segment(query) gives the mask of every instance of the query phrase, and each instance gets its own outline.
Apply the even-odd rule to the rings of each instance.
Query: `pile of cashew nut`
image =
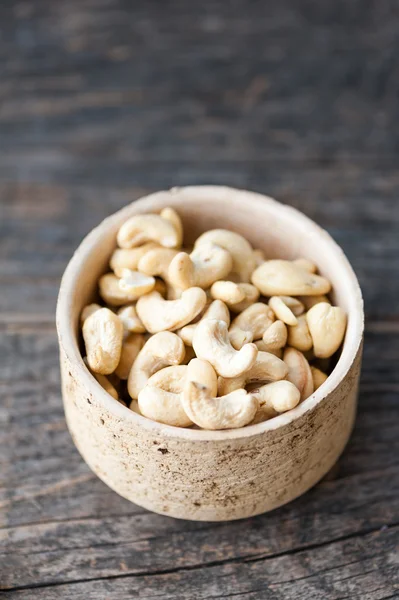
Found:
[[[110,259],[111,271],[99,278],[99,294],[104,305],[90,304],[82,310],[81,321],[88,369],[109,394],[141,415],[167,425],[215,430],[237,428],[269,419],[294,408],[322,385],[327,378],[344,337],[346,326],[346,315],[340,307],[332,306],[327,296],[331,289],[330,281],[316,273],[316,265],[307,259],[285,260],[267,259],[261,249],[254,249],[244,237],[230,230],[216,229],[202,233],[191,249],[183,247],[183,226],[178,214],[171,208],[165,208],[158,214],[144,214],[130,217],[117,232],[117,246]]]

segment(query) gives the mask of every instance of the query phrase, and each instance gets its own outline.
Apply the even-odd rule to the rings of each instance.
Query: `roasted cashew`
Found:
[[[232,268],[233,262],[231,255],[227,250],[214,244],[204,243],[195,248],[190,254],[183,252],[174,257],[169,266],[168,277],[173,286],[184,289],[195,286],[205,289],[212,285],[216,280],[223,279],[228,275]]]
[[[210,362],[218,374],[224,377],[235,377],[243,373],[252,367],[255,362],[258,351],[254,344],[247,344],[238,351],[233,348],[229,340],[227,324],[224,321],[218,320],[207,319],[199,322],[194,334],[193,343],[193,347],[197,357]]]
[[[208,379],[217,379],[210,363],[195,358],[189,364],[186,376],[186,382],[181,397],[183,407],[187,415],[195,424],[204,429],[216,430],[242,427],[249,423],[254,417],[258,408],[258,402],[253,396],[242,389],[222,397],[213,397],[211,385],[204,383]]]
[[[287,325],[296,326],[298,323],[297,318],[287,304],[284,302],[283,297],[277,296],[272,296],[269,301],[269,306],[273,311],[277,319],[278,319]]]
[[[327,303],[319,303],[311,308],[306,315],[310,333],[313,341],[314,351],[315,356],[319,358],[329,358],[338,350],[343,340],[345,333],[347,320],[344,311],[339,307],[334,307]]]
[[[230,252],[233,260],[233,272],[238,274],[241,282],[246,283],[250,281],[250,277],[256,265],[255,259],[252,248],[248,241],[242,236],[234,232],[222,229],[216,229],[205,232],[195,241],[195,248],[205,243],[209,243],[217,245]]]
[[[254,285],[266,296],[279,296],[283,295],[290,296],[305,295],[303,296],[327,294],[331,288],[330,282],[323,277],[310,273],[292,262],[284,260],[269,260],[264,263],[253,272],[251,280]]]
[[[117,235],[117,242],[120,248],[131,248],[139,246],[147,242],[153,241],[164,247],[171,248],[176,248],[179,244],[179,234],[176,229],[174,224],[159,215],[153,214],[141,214],[130,217],[120,228]]]
[[[181,393],[183,390],[186,374],[188,367],[184,365],[166,367],[160,370],[149,378],[147,384],[140,392],[138,396],[138,404],[141,414],[146,417],[165,424],[178,427],[187,427],[193,424],[184,411],[181,401]]]
[[[113,253],[110,260],[110,268],[118,277],[122,277],[122,269],[138,270],[137,269],[140,259],[149,251],[160,246],[152,241],[136,248],[128,249],[123,249],[117,248]]]
[[[314,274],[317,273],[317,266],[311,261],[305,258],[299,258],[292,261],[295,265],[296,265],[309,272]]]
[[[168,272],[169,266],[174,258],[179,254],[178,250],[162,247],[158,247],[147,252],[140,260],[138,264],[138,271],[147,275],[155,276],[159,276],[169,283],[172,283],[168,276]]]
[[[306,315],[300,315],[297,319],[297,326],[288,326],[288,337],[287,341],[288,345],[301,351],[301,352],[305,352],[311,350],[313,346],[313,342],[310,334],[308,325]]]
[[[287,380],[294,384],[300,392],[302,401],[309,397],[314,391],[312,375],[308,361],[300,351],[290,347],[287,347],[284,352],[283,359],[288,368]]]
[[[140,351],[130,371],[128,379],[128,392],[132,399],[137,399],[139,393],[147,383],[148,379],[155,373],[165,367],[173,365],[178,365],[183,361],[185,354],[185,349],[183,341],[175,334],[170,332],[161,332],[151,336]]]
[[[174,209],[170,207],[163,208],[160,213],[160,216],[164,219],[170,222],[173,226],[176,232],[177,236],[177,248],[181,247],[183,240],[183,225],[180,217]]]
[[[140,298],[137,303],[136,309],[139,316],[147,330],[151,333],[156,333],[161,331],[174,330],[178,329],[189,323],[199,314],[206,304],[206,293],[200,288],[191,288],[184,291],[180,299],[176,300],[164,300],[158,292],[152,292]]]
[[[273,311],[266,304],[259,302],[261,303],[254,303],[237,316],[232,322],[229,331],[229,338],[234,348],[239,349],[242,345],[244,337],[243,331],[246,335],[247,340],[243,343],[261,338],[269,326],[274,322],[275,318]]]
[[[135,333],[145,333],[146,330],[143,324],[137,314],[136,308],[133,304],[129,304],[119,309],[117,313],[118,316],[122,322],[126,332]]]
[[[314,387],[314,391],[316,391],[327,379],[328,377],[329,376],[319,369],[313,366],[310,367],[311,371],[313,380]]]
[[[218,377],[218,395],[224,395],[238,389],[243,388],[252,383],[262,383],[281,380],[287,376],[288,368],[284,362],[271,353],[259,351],[254,365],[244,373],[237,377],[230,378]]]
[[[131,333],[123,341],[120,359],[117,367],[115,373],[121,380],[127,380],[132,366],[145,342],[144,336],[139,333]]]
[[[106,303],[112,306],[121,306],[133,302],[142,295],[148,293],[155,286],[155,279],[139,273],[128,270],[123,270],[127,277],[123,279],[122,285],[121,280],[112,273],[108,273],[99,278],[99,293]],[[136,274],[130,277],[131,272]]]
[[[107,308],[101,308],[89,316],[84,322],[82,331],[86,349],[87,359],[90,369],[95,372],[105,375],[112,373],[118,365],[121,355],[123,335],[123,324],[117,315]]]
[[[251,392],[259,402],[259,410],[255,417],[255,422],[261,422],[293,409],[300,403],[300,393],[294,384],[289,381],[282,380],[267,384],[262,386],[257,389],[253,389]]]
[[[199,322],[203,320],[210,319],[223,320],[228,327],[230,323],[230,314],[226,304],[219,300],[214,300],[208,307],[203,314],[201,318],[198,322],[187,325],[181,329],[176,332],[182,339],[186,345],[192,346],[194,333],[196,329]]]
[[[93,313],[102,308],[100,305],[96,303],[91,303],[93,304],[86,305],[83,309],[81,313],[80,321],[82,326],[87,318],[91,316]]]
[[[288,334],[286,325],[280,320],[276,320],[267,328],[263,335],[262,339],[265,346],[266,351],[274,353],[274,351],[282,348],[286,345],[287,341]]]

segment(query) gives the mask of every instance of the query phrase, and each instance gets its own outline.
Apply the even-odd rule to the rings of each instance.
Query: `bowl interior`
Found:
[[[315,262],[321,274],[327,277],[333,285],[333,301],[344,309],[348,316],[348,327],[341,356],[333,372],[322,387],[295,409],[270,421],[245,428],[250,429],[279,426],[307,409],[333,389],[346,373],[354,358],[361,342],[363,327],[363,312],[361,295],[357,280],[343,252],[327,233],[301,213],[270,198],[254,193],[214,186],[200,186],[174,189],[154,194],[133,203],[104,221],[86,237],[72,259],[65,273],[61,287],[57,315],[58,330],[64,332],[67,324],[69,332],[63,338],[64,349],[68,352],[68,346],[78,357],[79,319],[82,308],[97,297],[96,287],[99,276],[108,270],[109,257],[116,244],[115,240],[117,230],[128,217],[134,214],[148,212],[157,212],[165,206],[174,206],[183,220],[186,244],[190,244],[204,231],[217,228],[231,229],[245,236],[254,247],[263,249],[268,258],[283,258],[290,259],[305,257]],[[187,430],[191,434],[198,432]]]

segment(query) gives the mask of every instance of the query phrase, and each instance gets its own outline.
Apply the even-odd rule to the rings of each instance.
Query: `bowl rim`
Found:
[[[223,186],[200,185],[199,186],[174,187],[169,190],[153,193],[135,200],[106,218],[86,235],[74,253],[65,270],[61,282],[57,303],[56,322],[59,344],[68,360],[75,366],[75,376],[79,376],[87,390],[92,389],[97,401],[108,411],[128,425],[145,428],[154,435],[189,441],[222,441],[256,437],[261,434],[286,427],[316,407],[338,387],[349,371],[358,353],[362,343],[364,327],[364,315],[362,294],[356,275],[342,249],[328,233],[303,213],[268,196],[255,192]],[[336,365],[326,381],[310,396],[295,408],[272,419],[256,424],[237,429],[215,431],[175,427],[163,424],[144,417],[112,398],[101,386],[87,368],[80,353],[77,337],[68,323],[71,317],[73,292],[76,280],[83,268],[85,258],[90,255],[111,225],[137,212],[144,212],[149,205],[162,199],[164,206],[176,195],[185,195],[188,202],[191,194],[202,195],[204,200],[212,198],[212,201],[228,197],[229,201],[242,202],[245,195],[245,202],[264,207],[266,203],[271,211],[284,211],[287,218],[306,228],[312,236],[318,236],[326,243],[348,278],[350,301],[353,306],[350,323],[347,330],[341,354]]]

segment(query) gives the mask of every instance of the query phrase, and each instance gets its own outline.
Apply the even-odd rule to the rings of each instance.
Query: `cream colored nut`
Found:
[[[306,315],[300,315],[297,319],[297,325],[293,327],[289,326],[288,329],[288,337],[287,341],[288,345],[301,351],[301,352],[305,352],[311,350],[313,346],[313,342],[309,330],[307,322]]]
[[[136,285],[127,286],[125,280],[125,289],[121,289],[120,282],[121,280],[112,273],[108,273],[100,277],[99,282],[99,293],[106,303],[112,306],[121,306],[135,301],[138,297],[144,293],[143,290],[154,288],[155,282],[154,278],[149,278],[141,274],[142,282],[140,283],[137,277]]]
[[[319,296],[300,296],[298,299],[302,302],[304,306],[306,311],[310,310],[314,305],[321,303],[326,303],[331,304],[330,301],[326,295],[321,295]]]
[[[153,241],[167,248],[176,248],[179,244],[179,235],[174,226],[170,221],[155,214],[141,214],[129,218],[120,228],[117,235],[117,242],[120,248],[131,248],[139,246],[147,242]]]
[[[185,352],[184,342],[176,334],[169,332],[160,332],[150,337],[141,350],[134,362],[128,377],[128,392],[132,399],[137,399],[139,393],[147,383],[148,379],[155,373],[165,367],[173,365],[178,365],[184,360]]]
[[[151,333],[156,333],[161,331],[174,330],[178,329],[189,323],[199,314],[206,304],[206,293],[200,288],[195,287],[184,291],[180,299],[176,300],[164,300],[158,292],[152,292],[140,298],[137,303],[136,309],[139,316],[147,330]]]
[[[257,288],[251,284],[245,283],[239,283],[238,286],[240,290],[244,292],[245,296],[244,300],[235,304],[229,305],[230,310],[235,313],[239,313],[245,310],[259,299],[260,294]]]
[[[237,316],[232,322],[229,331],[230,340],[233,346],[237,349],[239,349],[243,336],[242,332],[248,332],[252,340],[260,339],[268,327],[274,322],[275,318],[274,314],[270,307],[263,303],[254,303]]]
[[[186,380],[181,398],[183,407],[186,413],[195,424],[204,429],[214,430],[238,428],[247,425],[254,417],[258,408],[258,402],[253,396],[242,389],[223,397],[214,397],[210,386],[205,383],[209,378],[216,380],[216,376],[209,362],[195,359],[189,363]]]
[[[194,334],[193,343],[194,350],[198,358],[209,361],[218,374],[224,377],[235,377],[243,373],[252,367],[255,362],[258,351],[254,344],[246,344],[241,350],[237,351],[231,345],[228,335],[228,329],[226,323],[220,320],[215,320],[207,319],[199,322]]]
[[[246,296],[245,292],[240,286],[240,285],[231,281],[225,281],[221,280],[215,282],[212,286],[210,292],[213,299],[217,299],[222,301],[229,306],[236,304],[245,300]]]
[[[260,351],[267,352],[273,354],[279,358],[282,359],[283,355],[283,350],[282,348],[278,348],[274,349],[269,347],[263,340],[257,340],[254,342],[257,347],[259,352]]]
[[[159,276],[169,283],[172,283],[168,276],[168,272],[169,266],[173,260],[180,253],[176,250],[167,248],[159,247],[151,250],[144,255],[140,260],[138,264],[138,270],[142,273],[153,276]]]
[[[170,207],[163,208],[160,213],[160,216],[164,219],[170,222],[173,226],[176,232],[177,236],[177,247],[181,247],[183,240],[183,225],[180,217],[174,209]]]
[[[101,308],[95,312],[85,320],[82,331],[86,349],[87,359],[90,369],[95,372],[106,375],[112,373],[118,365],[121,355],[123,335],[123,327],[122,323],[117,315],[107,308]]]
[[[233,261],[229,252],[223,248],[212,244],[204,243],[194,249],[190,255],[184,252],[180,252],[170,263],[168,274],[169,281],[176,287],[184,289],[194,286],[200,287],[206,289],[219,279],[223,279],[228,275],[232,268]]]
[[[286,345],[287,341],[288,334],[286,325],[280,320],[276,320],[275,322],[271,323],[264,333],[262,340],[265,345],[264,349],[268,352],[272,352],[278,349],[282,348]]]
[[[292,261],[295,265],[296,265],[309,272],[314,274],[317,273],[317,266],[311,261],[305,258],[299,258]]]
[[[253,256],[255,260],[255,267],[257,267],[261,265],[266,260],[264,251],[260,249],[254,249],[253,252]]]
[[[313,380],[314,390],[315,391],[327,380],[328,376],[328,375],[319,369],[313,366],[310,367],[311,371]]]
[[[294,348],[287,347],[284,352],[283,359],[288,368],[287,380],[294,384],[300,392],[302,401],[309,397],[313,392],[313,382],[311,370],[308,362],[302,353]]]
[[[307,314],[307,321],[313,342],[315,356],[319,358],[329,358],[338,350],[343,340],[345,333],[347,320],[344,311],[339,307],[334,307],[327,303],[319,303],[311,308]]]
[[[122,269],[121,273],[122,273],[121,277],[119,280],[119,286],[122,291],[129,294],[133,292],[136,297],[139,297],[150,292],[155,286],[155,281],[154,277],[148,276],[141,273],[137,271],[133,271],[128,269]]]
[[[237,327],[235,327],[230,333],[229,331],[229,336],[230,342],[234,349],[239,350],[246,344],[253,342],[253,337],[252,332],[247,330],[243,330]]]
[[[298,322],[296,317],[292,311],[280,296],[272,296],[269,301],[269,306],[273,311],[276,317],[287,325],[296,326]]]
[[[267,296],[278,296],[285,295],[289,296],[304,295],[316,295],[325,294],[329,292],[331,288],[330,282],[324,278],[309,272],[289,261],[283,260],[271,260],[265,262],[252,273],[252,283],[259,289],[261,293]]]
[[[222,229],[216,229],[205,232],[197,239],[195,244],[195,248],[205,243],[209,243],[217,245],[230,252],[233,260],[233,272],[239,275],[241,282],[246,283],[250,281],[250,277],[256,265],[252,248],[248,241],[242,236],[234,232]]]
[[[117,313],[118,316],[122,322],[126,332],[135,333],[145,333],[146,330],[143,324],[137,314],[136,308],[133,304],[129,304],[119,309]]]
[[[160,246],[153,242],[149,242],[139,247],[130,249],[123,249],[117,248],[113,253],[110,260],[110,269],[119,277],[121,277],[122,269],[138,270],[137,269],[140,259],[149,251]]]
[[[87,318],[91,316],[93,313],[102,308],[99,304],[95,303],[93,303],[84,307],[81,314],[81,324],[83,327],[83,324]]]
[[[181,393],[183,389],[188,366],[183,365],[167,367],[159,371],[150,377],[146,385],[140,392],[138,396],[138,405],[142,415],[155,421],[163,423],[171,426],[182,427],[188,427],[193,424],[184,411],[181,400]]]
[[[139,333],[131,333],[123,341],[120,360],[115,372],[118,377],[123,380],[127,380],[132,366],[145,342],[144,336]]]
[[[223,302],[219,300],[215,300],[209,304],[199,321],[194,323],[188,325],[177,331],[177,333],[182,339],[186,345],[192,346],[193,338],[195,330],[198,324],[198,322],[203,320],[210,319],[223,320],[229,327],[230,321],[230,315],[229,311],[227,307]]]
[[[263,421],[293,409],[299,404],[301,394],[294,384],[289,381],[284,380],[266,384],[251,392],[257,399],[259,403],[259,409],[255,419],[258,421]]]
[[[244,373],[237,377],[230,378],[218,377],[218,395],[224,395],[238,389],[243,388],[252,383],[262,383],[284,379],[287,375],[288,371],[287,365],[280,359],[271,353],[259,351],[254,365]]]
[[[190,361],[186,375],[186,381],[195,381],[202,384],[208,389],[211,396],[216,396],[217,394],[218,383],[217,382],[217,375],[214,369],[211,364],[207,361],[195,358]]]
[[[279,296],[283,301],[290,309],[295,316],[299,316],[305,312],[305,307],[303,303],[299,300],[296,298],[290,296],[286,296],[282,295],[284,296]]]

